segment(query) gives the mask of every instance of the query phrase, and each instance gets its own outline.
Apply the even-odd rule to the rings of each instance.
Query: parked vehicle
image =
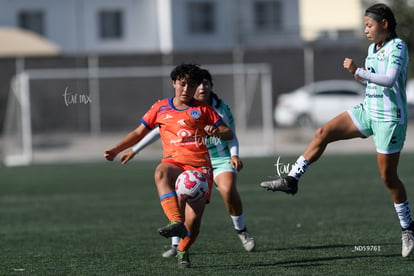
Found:
[[[410,104],[414,104],[414,79],[410,79],[407,81],[406,92],[407,98],[407,102]]]
[[[365,86],[356,81],[350,80],[329,80],[316,82],[299,88],[289,93],[283,94],[279,96],[274,112],[274,117],[275,121],[278,126],[291,127],[295,126],[304,127],[317,127],[327,122],[335,116],[342,112],[347,110],[358,104],[363,102],[365,91]]]

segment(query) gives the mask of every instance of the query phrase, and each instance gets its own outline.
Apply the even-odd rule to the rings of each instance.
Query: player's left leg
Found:
[[[377,155],[378,165],[382,181],[388,189],[393,200],[395,209],[399,219],[402,230],[402,256],[407,257],[414,251],[414,238],[413,234],[414,230],[414,224],[412,220],[409,205],[405,188],[398,176],[397,170],[400,153],[398,152],[391,154],[384,154],[378,153]]]
[[[324,152],[328,144],[336,141],[350,139],[360,137],[367,137],[368,135],[361,130],[365,127],[362,124],[363,119],[357,116],[363,114],[362,106],[358,106],[353,109],[342,113],[337,116],[321,127],[317,129],[313,138],[301,156],[299,156],[288,175],[279,178],[275,180],[262,182],[259,186],[271,191],[281,191],[293,195],[297,193],[298,189],[298,181],[305,173],[312,163],[316,162]],[[355,123],[359,118],[360,122]]]
[[[177,252],[178,266],[180,268],[186,268],[190,267],[190,263],[189,252],[188,252],[191,246],[195,241],[200,231],[201,224],[202,218],[207,200],[205,199],[198,201],[189,203],[189,202],[185,203],[185,225],[188,230],[187,236],[183,237],[180,241],[177,248]]]
[[[223,171],[216,175],[214,179],[217,186],[218,186],[218,190],[225,204],[227,210],[232,220],[235,229],[246,251],[250,252],[255,250],[255,240],[251,234],[247,230],[244,213],[243,212],[242,202],[239,194],[237,190],[236,183],[237,176],[235,172],[231,171]]]

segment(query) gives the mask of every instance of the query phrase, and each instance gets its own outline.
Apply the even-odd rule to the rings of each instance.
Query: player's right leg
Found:
[[[223,199],[224,203],[233,223],[234,228],[243,246],[246,251],[251,252],[255,250],[256,244],[255,240],[251,233],[248,232],[243,211],[241,198],[237,190],[236,183],[237,175],[233,170],[230,165],[228,169],[222,168],[224,167],[218,168],[215,165],[214,172],[214,179],[217,186],[220,194]]]
[[[335,141],[343,140],[360,137],[366,137],[371,134],[365,131],[366,126],[361,125],[360,121],[364,121],[364,118],[360,119],[358,116],[363,116],[362,106],[358,109],[357,107],[349,111],[340,114],[321,127],[317,129],[313,138],[304,152],[297,160],[287,176],[282,176],[275,180],[265,181],[260,184],[261,187],[271,191],[280,191],[294,195],[298,189],[297,185],[299,180],[304,174],[309,167],[311,163],[316,162],[324,152],[328,144]],[[354,112],[359,115],[355,117]]]
[[[174,187],[175,181],[178,176],[183,170],[178,167],[169,163],[160,163],[157,167],[154,174],[155,183],[156,185],[162,208],[169,221],[168,225],[159,228],[158,230],[159,234],[165,237],[170,237],[177,236],[182,237],[186,236],[187,232],[181,210],[180,209]]]

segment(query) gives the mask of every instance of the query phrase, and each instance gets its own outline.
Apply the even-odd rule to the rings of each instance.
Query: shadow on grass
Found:
[[[282,248],[266,249],[260,250],[259,248],[258,252],[263,252],[280,251],[301,250],[312,250],[329,249],[346,248],[352,250],[354,250],[356,246],[364,246],[360,244],[337,244],[335,245],[324,245],[306,246],[288,247]],[[400,244],[398,243],[382,243],[374,245],[381,248],[383,248],[386,246],[397,246]],[[368,249],[364,251],[375,252],[382,252],[379,250],[373,250],[369,251]]]
[[[266,249],[259,249],[253,253],[249,253],[252,262],[246,262],[246,259],[243,259],[243,263],[239,264],[216,265],[216,267],[228,268],[233,267],[234,269],[249,268],[261,268],[282,267],[286,268],[313,267],[317,267],[331,265],[332,262],[339,261],[361,259],[374,259],[402,257],[399,253],[391,254],[385,254],[383,249],[376,251],[372,250],[358,251],[354,250],[356,245],[344,244],[338,244],[334,245],[326,245],[306,246]],[[342,248],[353,254],[342,254],[339,252],[330,252],[324,253],[325,256],[316,257],[312,251],[335,249],[340,249]],[[400,243],[382,243],[375,245],[383,248],[387,246],[398,246]],[[285,260],[276,261],[277,252],[284,252],[291,251],[288,255],[284,254],[280,256]],[[295,251],[309,251],[311,252],[296,254],[299,256],[291,256],[295,255]],[[270,261],[266,261],[264,257],[268,252]],[[210,253],[197,253],[201,255],[208,254]],[[225,255],[230,253],[228,252],[222,252]],[[309,258],[303,255],[314,256]]]

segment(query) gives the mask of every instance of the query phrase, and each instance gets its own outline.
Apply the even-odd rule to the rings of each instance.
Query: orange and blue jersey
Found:
[[[159,126],[163,149],[163,162],[179,163],[196,167],[211,167],[211,163],[208,150],[206,146],[206,141],[207,135],[203,128],[207,125],[213,125],[216,127],[222,123],[222,118],[208,105],[193,99],[187,108],[183,109],[177,109],[173,104],[173,98],[168,98],[157,102],[152,106],[142,118],[141,121],[147,128],[151,130]]]

